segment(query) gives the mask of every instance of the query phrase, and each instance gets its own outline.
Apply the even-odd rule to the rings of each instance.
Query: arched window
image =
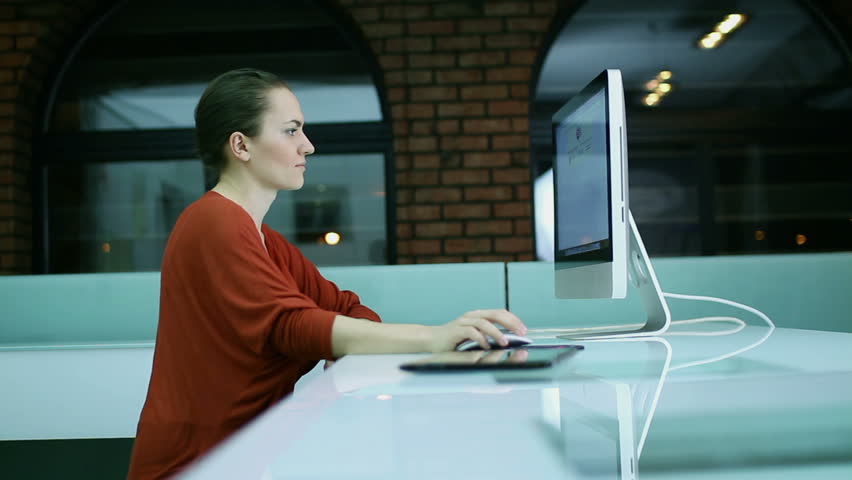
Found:
[[[550,118],[557,108],[605,68],[622,69],[627,99],[630,205],[651,255],[696,255],[827,251],[848,249],[852,231],[852,137],[848,134],[852,100],[852,72],[849,53],[807,4],[793,0],[749,0],[738,2],[734,11],[724,2],[633,2],[625,0],[589,0],[568,14],[567,21],[556,35],[540,69],[532,115],[535,172],[537,177],[536,219],[540,258],[552,257],[552,247],[547,242],[553,212],[541,210],[548,205],[548,172],[551,163]],[[732,26],[739,27],[725,35],[711,33]],[[742,14],[724,25],[719,25],[731,14]],[[722,41],[701,41],[709,35]]]
[[[57,273],[158,270],[167,237],[179,213],[212,185],[195,153],[193,109],[208,81],[231,68],[255,67],[279,74],[299,97],[306,120],[306,131],[316,147],[303,190],[281,193],[265,219],[319,265],[384,264],[394,259],[387,201],[391,138],[382,101],[372,73],[377,71],[364,56],[337,13],[310,0],[290,1],[247,0],[239,2],[189,0],[180,2],[129,0],[114,7],[82,39],[48,98],[37,158],[43,168],[41,195],[41,271]],[[325,241],[328,232],[340,234],[339,244]]]

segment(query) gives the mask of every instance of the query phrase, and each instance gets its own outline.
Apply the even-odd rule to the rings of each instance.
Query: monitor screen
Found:
[[[557,222],[556,242],[557,258],[584,254],[583,259],[610,261],[612,257],[611,244],[608,147],[607,138],[607,105],[604,87],[587,96],[582,96],[576,108],[569,112],[561,123],[555,125],[554,137],[556,144],[556,216],[571,220]]]
[[[553,117],[553,138],[555,154],[553,173],[555,292],[557,298],[625,298],[627,285],[627,225],[625,221],[627,211],[627,164],[625,138],[625,109],[620,70],[606,70],[594,79],[564,105]]]

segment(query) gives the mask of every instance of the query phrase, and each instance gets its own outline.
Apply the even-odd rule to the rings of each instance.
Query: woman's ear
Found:
[[[249,144],[248,146],[249,138],[240,132],[234,132],[229,136],[228,148],[233,156],[240,161],[246,162],[250,160]]]

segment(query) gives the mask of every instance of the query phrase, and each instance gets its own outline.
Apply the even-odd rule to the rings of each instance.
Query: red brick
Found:
[[[497,150],[512,149],[529,149],[529,137],[526,135],[496,135],[492,137],[492,142],[493,148]]]
[[[374,23],[362,25],[362,28],[367,38],[384,38],[388,37],[401,36],[404,30],[402,23],[397,22],[393,23]]]
[[[409,155],[401,154],[397,154],[394,158],[394,164],[397,171],[402,170],[406,170],[411,168],[411,158]]]
[[[437,83],[477,83],[482,82],[483,75],[481,70],[473,69],[458,69],[454,70],[445,70],[436,72],[436,79]]]
[[[511,220],[486,220],[482,221],[469,221],[465,222],[465,235],[475,236],[480,235],[508,235],[512,234],[513,224]]]
[[[555,0],[546,0],[544,1],[538,1],[534,2],[533,7],[534,13],[541,14],[552,14],[556,13],[557,9],[557,4]]]
[[[529,133],[529,118],[511,118],[512,126],[512,130],[519,133]]]
[[[378,7],[359,7],[357,8],[349,8],[348,10],[359,24],[363,24],[372,21],[379,20],[381,13]]]
[[[547,31],[551,21],[551,19],[547,17],[516,17],[507,19],[507,26],[509,31],[535,32],[539,33],[543,33]]]
[[[409,252],[414,255],[435,254],[441,254],[441,240],[412,240],[408,242],[409,244]]]
[[[511,115],[527,115],[529,111],[529,103],[524,101],[516,100],[502,100],[500,101],[494,101],[488,102],[488,114],[496,116]]]
[[[531,189],[529,184],[525,184],[523,185],[515,185],[514,190],[515,188],[515,198],[519,200],[531,200]]]
[[[508,202],[506,203],[496,203],[493,205],[494,211],[494,217],[499,218],[528,217],[531,215],[531,202]]]
[[[481,102],[465,102],[461,103],[443,103],[438,106],[438,116],[442,118],[453,117],[482,116],[485,112],[485,104]]]
[[[507,169],[494,169],[493,172],[494,183],[499,184],[517,184],[530,182],[530,172],[528,168],[509,168]]]
[[[438,139],[434,137],[413,137],[409,139],[408,149],[413,152],[432,151],[436,150],[438,146]]]
[[[446,252],[451,254],[456,253],[484,253],[491,252],[491,238],[455,238],[444,240],[444,247]]]
[[[398,187],[396,191],[396,204],[399,205],[407,204],[411,203],[414,197],[414,189],[408,188],[400,188]]]
[[[485,8],[484,13],[488,16],[504,16],[528,14],[530,11],[530,5],[527,0],[519,1],[490,1],[485,3]]]
[[[531,49],[525,50],[513,50],[509,52],[509,63],[515,65],[527,65],[531,66],[535,63],[538,54],[537,50]]]
[[[463,228],[461,222],[427,222],[415,224],[416,237],[421,238],[428,238],[443,237],[458,236],[462,235]]]
[[[396,232],[397,238],[402,239],[407,239],[412,237],[412,225],[408,223],[396,223]]]
[[[0,22],[0,33],[11,35],[18,35],[35,34],[40,33],[41,28],[37,22],[17,20],[19,21],[6,21]]]
[[[400,185],[427,186],[438,185],[438,172],[430,170],[412,170],[414,171],[400,172],[397,173],[397,183]]]
[[[397,221],[431,220],[440,219],[441,211],[441,207],[437,205],[410,205],[397,207]]]
[[[384,17],[391,20],[398,19],[418,19],[428,17],[430,13],[430,9],[429,6],[421,5],[396,5],[392,6],[385,6],[383,10]]]
[[[514,49],[519,48],[530,48],[534,46],[533,38],[532,35],[525,33],[516,33],[512,34],[508,34],[490,35],[485,38],[485,48],[495,48],[499,49],[508,48]]]
[[[437,131],[439,135],[457,134],[460,130],[460,122],[457,120],[440,120],[437,125]]]
[[[420,203],[455,203],[461,201],[462,197],[462,192],[460,188],[444,187],[436,187],[432,188],[417,188],[414,195],[415,202]]]
[[[488,169],[480,169],[476,170],[468,169],[462,169],[458,170],[445,170],[441,172],[441,183],[444,185],[459,185],[482,184],[488,184],[490,181],[490,175]]]
[[[465,167],[498,167],[511,165],[511,158],[509,152],[473,152],[464,154],[463,162]]]
[[[411,104],[407,105],[406,114],[407,118],[430,118],[434,117],[435,113],[435,104],[428,104],[420,103],[418,104]]]
[[[397,103],[403,102],[406,98],[407,89],[403,87],[392,87],[387,89],[387,95],[388,101],[392,102]]]
[[[500,65],[505,65],[507,56],[505,52],[500,51],[498,52],[475,52],[459,53],[459,66],[464,67],[489,66]]]
[[[458,97],[458,91],[457,87],[451,86],[434,86],[432,87],[412,87],[410,90],[410,96],[413,101],[441,101],[456,100]]]
[[[523,262],[534,261],[536,260],[536,256],[531,253],[524,253],[516,255],[517,259],[516,261]]]
[[[408,56],[409,66],[412,68],[430,68],[451,67],[455,66],[456,61],[456,57],[454,54],[444,53],[432,53],[428,54],[411,54]]]
[[[415,121],[411,122],[411,128],[410,130],[413,135],[435,135],[435,125],[434,121],[430,120],[422,120],[420,121]]]
[[[30,59],[30,54],[26,53],[18,52],[14,52],[10,53],[4,53],[0,54],[0,67],[22,67],[28,64]]]
[[[514,261],[513,255],[466,255],[466,261],[471,263],[482,262],[507,262]]]
[[[393,147],[395,152],[401,154],[409,151],[409,137],[398,137],[393,139]]]
[[[4,51],[11,50],[15,43],[15,39],[10,36],[0,36],[0,51]],[[31,37],[18,37],[21,38],[33,38]]]
[[[500,253],[513,253],[530,252],[532,249],[532,239],[529,237],[514,237],[510,238],[498,238],[494,239],[494,251]]]
[[[0,167],[3,167],[12,166],[14,159],[14,155],[11,153],[0,153]]]
[[[471,203],[464,203],[466,204],[444,205],[443,210],[444,218],[453,219],[476,218],[490,218],[491,208],[490,204],[484,203],[475,204]]]
[[[506,85],[482,85],[478,86],[466,86],[461,88],[461,98],[465,100],[472,99],[499,99],[507,97],[509,89]]]
[[[464,187],[464,195],[465,201],[495,201],[512,200],[512,187],[507,185],[502,185],[500,186],[476,187]]]
[[[494,83],[505,82],[509,83],[514,82],[529,82],[530,80],[531,71],[529,67],[504,67],[502,68],[493,68],[486,71],[486,81],[489,83]]]
[[[436,154],[415,154],[412,160],[413,168],[436,168],[440,167],[440,157]]]
[[[441,139],[441,150],[448,151],[456,150],[469,151],[480,151],[488,148],[488,136],[479,136],[467,135],[465,136],[457,136],[445,137]]]
[[[514,222],[514,233],[518,235],[532,235],[532,223],[530,219],[515,219]]]
[[[15,71],[10,69],[6,69],[4,70],[0,70],[0,83],[15,83],[16,79]]]
[[[482,46],[482,37],[477,35],[465,35],[461,36],[438,37],[436,41],[436,50],[469,50],[480,49]]]
[[[400,137],[408,135],[410,127],[409,122],[405,120],[396,120],[392,122],[392,129],[395,136]]]
[[[433,6],[433,17],[438,18],[447,17],[458,18],[456,17],[475,16],[481,15],[481,10],[476,8],[469,2],[452,1],[447,3],[438,4]]]
[[[504,30],[503,20],[498,18],[480,18],[476,19],[465,19],[459,21],[459,33],[497,33]]]
[[[385,70],[390,70],[401,69],[405,68],[405,56],[401,55],[378,55],[378,61],[381,67]]]
[[[478,134],[487,133],[502,133],[512,131],[511,121],[506,118],[488,118],[484,119],[466,119],[463,123],[463,131],[466,133],[474,133]]]
[[[413,257],[407,256],[398,256],[396,260],[396,263],[401,265],[414,263],[414,261]]]
[[[413,85],[418,84],[431,84],[433,81],[433,75],[431,71],[410,71],[406,73],[406,79],[408,83]]]
[[[389,52],[428,52],[433,50],[433,40],[429,37],[403,37],[401,38],[394,38],[386,40],[385,49]]]
[[[406,82],[406,72],[400,71],[389,71],[384,73],[384,77],[385,85],[389,87],[394,86],[404,85]]]
[[[455,33],[455,26],[453,20],[430,20],[428,21],[416,21],[408,24],[408,33],[411,35],[445,35]]]
[[[460,263],[464,262],[464,257],[457,255],[441,255],[439,256],[421,256],[417,257],[416,263],[421,264],[435,264],[456,263]]]
[[[516,98],[529,99],[529,86],[526,84],[516,84],[511,86],[510,91],[510,95],[512,98]]]
[[[512,165],[525,167],[529,165],[529,160],[530,156],[528,151],[520,151],[511,153],[512,159]]]

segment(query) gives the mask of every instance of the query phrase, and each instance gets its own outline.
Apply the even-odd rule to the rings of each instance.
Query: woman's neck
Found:
[[[223,172],[217,184],[212,190],[235,202],[248,212],[253,220],[258,230],[262,235],[261,227],[264,218],[276,196],[277,192],[273,190],[268,190],[247,180],[240,179]]]

